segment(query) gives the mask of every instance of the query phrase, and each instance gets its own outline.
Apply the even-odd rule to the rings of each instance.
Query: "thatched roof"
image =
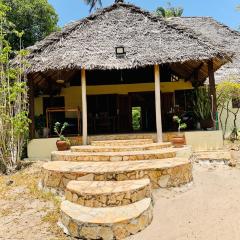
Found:
[[[181,26],[176,25],[141,9],[133,5],[121,3],[117,3],[107,8],[101,9],[94,14],[82,20],[74,22],[63,28],[61,32],[54,33],[42,41],[30,48],[31,53],[29,59],[31,66],[28,71],[32,76],[44,72],[45,76],[51,75],[51,72],[63,69],[79,69],[84,68],[88,70],[97,69],[126,69],[143,67],[158,64],[171,64],[171,69],[182,77],[189,79],[192,75],[194,70],[198,69],[198,78],[202,81],[206,79],[207,75],[207,61],[212,59],[214,63],[214,70],[218,69],[229,60],[231,55],[223,51],[206,38],[187,28],[183,30]],[[116,46],[124,46],[126,50],[126,58],[116,58],[115,50]]]
[[[174,18],[167,20],[174,23],[178,26],[184,26],[202,35],[210,41],[216,46],[221,48],[226,51],[230,51],[234,53],[234,56],[231,62],[225,65],[221,68],[215,73],[216,81],[217,83],[221,81],[237,75],[240,81],[240,32],[231,29],[227,26],[223,24],[218,22],[210,17],[182,17],[180,18]]]

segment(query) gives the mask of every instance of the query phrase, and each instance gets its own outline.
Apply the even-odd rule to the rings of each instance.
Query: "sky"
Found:
[[[240,12],[236,11],[236,6],[240,4],[240,0],[172,0],[171,2],[173,6],[180,6],[184,8],[184,16],[210,16],[219,21],[229,26],[234,29],[238,29],[240,25]],[[59,15],[59,25],[62,26],[72,21],[80,19],[89,15],[89,6],[85,5],[83,0],[48,0],[50,4],[54,7]],[[154,11],[158,6],[166,6],[168,0],[130,0],[126,1],[125,2],[132,3],[142,8],[150,11]],[[112,4],[115,0],[102,0],[104,6],[108,6]]]

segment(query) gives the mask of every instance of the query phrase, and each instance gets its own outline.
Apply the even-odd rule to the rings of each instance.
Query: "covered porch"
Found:
[[[172,121],[173,115],[186,116],[187,130],[192,131],[197,130],[197,121],[194,116],[193,103],[194,87],[203,85],[205,80],[204,72],[210,76],[210,90],[213,97],[213,110],[216,111],[215,88],[213,61],[212,60],[201,63],[202,68],[198,70],[198,74],[194,74],[187,78],[191,72],[179,73],[183,71],[184,67],[176,64],[172,65],[169,64],[150,66],[144,68],[116,70],[98,70],[86,71],[85,69],[68,71],[64,70],[53,72],[49,72],[36,76],[33,81],[37,84],[30,86],[32,90],[31,101],[31,138],[55,137],[53,129],[55,122],[68,122],[70,126],[66,132],[66,136],[83,136],[83,142],[85,145],[88,141],[88,135],[132,133],[153,133],[157,132],[158,141],[162,141],[162,132],[177,132],[177,124]],[[44,132],[43,129],[47,130],[47,136]],[[196,71],[194,67],[192,71]]]

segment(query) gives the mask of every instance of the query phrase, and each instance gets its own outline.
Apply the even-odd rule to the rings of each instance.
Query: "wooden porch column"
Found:
[[[162,132],[162,127],[161,110],[161,103],[160,86],[160,70],[159,65],[155,65],[154,67],[155,85],[155,100],[156,116],[156,120],[157,138],[157,142],[161,142],[163,141]]]
[[[212,105],[212,110],[213,126],[214,130],[216,130],[216,121],[217,107],[216,90],[215,81],[213,65],[213,61],[212,60],[208,62],[208,69],[209,81],[210,95],[213,106]]]
[[[35,116],[34,99],[34,88],[33,79],[29,78],[28,81],[28,85],[29,89],[28,90],[29,106],[29,117],[31,121],[31,123],[29,125],[29,135],[30,139],[34,139],[35,137]]]
[[[81,71],[81,79],[82,97],[82,139],[83,145],[87,145],[88,143],[88,135],[87,128],[88,130],[87,121],[87,102],[86,85],[86,72],[84,68]]]

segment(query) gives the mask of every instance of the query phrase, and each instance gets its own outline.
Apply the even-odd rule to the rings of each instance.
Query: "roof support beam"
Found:
[[[86,72],[84,68],[81,71],[81,79],[82,97],[82,141],[83,145],[87,145],[88,143],[88,136],[87,115],[87,101],[86,84]]]
[[[163,141],[162,132],[162,126],[161,109],[161,102],[160,85],[160,69],[159,65],[155,65],[154,68],[155,87],[155,98],[156,116],[156,120],[157,138],[157,142],[161,142]]]
[[[217,120],[216,122],[217,116],[217,104],[216,91],[215,80],[213,64],[213,60],[211,60],[208,62],[208,66],[209,84],[210,93],[212,105],[212,114],[213,126],[214,130],[217,130],[217,125],[216,127]]]
[[[196,67],[193,71],[186,79],[188,82],[190,79],[190,82],[193,78],[193,81],[196,80],[195,76],[199,74],[198,73],[203,66],[204,64],[204,62],[202,62],[197,66],[199,67]]]

